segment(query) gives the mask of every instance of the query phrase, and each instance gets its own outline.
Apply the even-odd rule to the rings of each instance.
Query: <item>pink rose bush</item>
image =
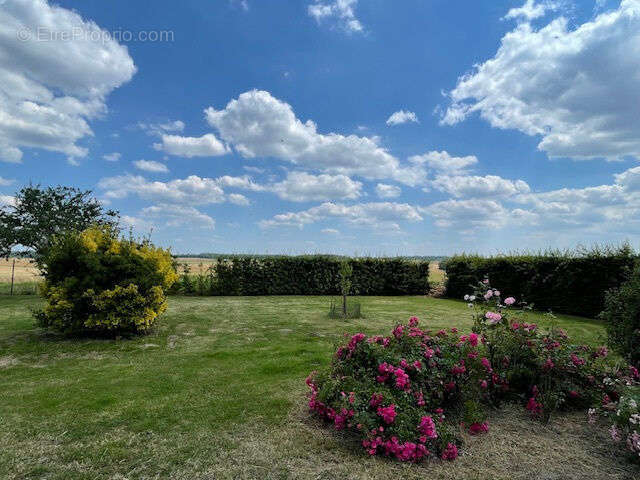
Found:
[[[595,424],[600,417],[610,423],[609,432],[612,442],[618,444],[620,448],[626,452],[633,461],[640,462],[640,388],[637,384],[637,380],[640,380],[640,376],[635,368],[631,367],[626,377],[610,378],[605,379],[606,384],[623,384],[623,391],[617,402],[608,396],[602,399],[602,403],[599,409],[590,409],[588,413],[588,423]]]
[[[367,336],[361,333],[351,336],[345,345],[338,348],[330,368],[321,372],[314,372],[306,379],[310,390],[309,408],[313,414],[332,424],[336,430],[348,430],[358,435],[365,450],[371,455],[383,455],[402,461],[416,462],[433,458],[453,460],[458,456],[464,430],[472,436],[489,432],[485,410],[507,401],[520,403],[533,417],[546,421],[553,412],[560,409],[586,409],[602,402],[603,398],[620,400],[620,383],[604,381],[621,373],[609,365],[606,348],[571,344],[565,332],[556,328],[543,332],[535,325],[521,320],[513,307],[519,302],[513,297],[504,298],[486,280],[473,295],[465,296],[474,310],[474,331],[463,335],[456,328],[436,331],[421,328],[417,317],[411,317],[407,325],[397,325],[388,336]],[[639,446],[638,428],[621,433],[633,447]]]
[[[312,393],[308,404],[312,412],[334,425],[339,431],[346,427],[360,435],[363,446],[370,455],[390,456],[399,460],[416,462],[428,458],[455,459],[458,454],[460,423],[473,426],[468,431],[474,434],[487,432],[488,428],[483,410],[477,399],[488,396],[496,378],[483,365],[479,351],[482,346],[479,334],[461,335],[447,331],[434,332],[420,329],[417,318],[412,317],[407,325],[397,325],[388,337],[362,337],[361,333],[350,337],[346,346],[338,348],[331,369],[325,372],[312,374],[306,381]],[[353,393],[351,403],[348,391]]]

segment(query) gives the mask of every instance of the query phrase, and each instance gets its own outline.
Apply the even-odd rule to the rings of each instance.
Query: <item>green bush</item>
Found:
[[[605,321],[608,335],[609,346],[619,352],[633,365],[640,366],[640,264],[635,269],[627,281],[618,288],[607,292],[605,302],[605,309],[599,317]]]
[[[165,292],[177,278],[172,259],[168,251],[155,247],[147,241],[139,242],[132,239],[120,239],[116,230],[109,226],[96,226],[81,232],[69,232],[54,238],[43,261],[43,275],[45,280],[41,291],[48,304],[35,315],[41,326],[49,327],[64,333],[80,334],[84,333],[99,334],[145,333],[152,327],[158,315],[166,310]]]
[[[258,257],[246,256],[234,256],[227,258],[218,258],[207,274],[203,274],[201,279],[203,288],[195,288],[192,280],[178,282],[174,291],[185,294],[214,295],[336,295],[341,294],[340,269],[345,260],[338,257],[324,256]],[[350,292],[359,295],[399,295],[426,294],[429,289],[429,263],[395,258],[365,258],[346,260],[352,270]]]
[[[488,277],[497,289],[507,291],[535,306],[539,310],[552,310],[558,312],[585,316],[593,318],[603,310],[606,291],[621,285],[634,265],[636,256],[629,246],[624,246],[616,249],[610,248],[570,252],[548,252],[539,254],[484,257],[473,255],[460,255],[449,258],[441,267],[445,269],[447,277],[446,297],[460,298],[481,280]]]

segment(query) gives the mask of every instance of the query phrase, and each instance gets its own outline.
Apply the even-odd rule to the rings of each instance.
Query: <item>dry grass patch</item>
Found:
[[[41,276],[39,271],[31,259],[23,258],[11,258],[7,259],[0,259],[0,282],[10,283],[11,281],[12,267],[15,259],[15,277],[14,279],[15,283],[36,282],[41,280]]]
[[[336,432],[308,416],[305,408],[296,408],[282,426],[264,431],[254,429],[231,433],[221,442],[235,442],[236,448],[221,452],[215,464],[200,475],[190,477],[188,472],[179,472],[175,478],[222,479],[351,479],[356,480],[394,478],[460,480],[464,479],[555,480],[614,479],[618,480],[638,478],[639,470],[615,453],[603,429],[589,426],[581,414],[559,415],[547,426],[531,420],[521,408],[509,406],[503,410],[495,412],[489,418],[491,429],[490,434],[474,437],[464,434],[466,443],[461,456],[454,462],[434,460],[416,464],[406,464],[384,458],[368,456],[355,439],[347,434]]]

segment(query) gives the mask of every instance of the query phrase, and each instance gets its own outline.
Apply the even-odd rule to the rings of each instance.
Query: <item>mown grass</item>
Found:
[[[30,311],[41,303],[37,297],[0,297],[0,303],[0,478],[92,479],[319,478],[581,478],[633,478],[634,469],[616,457],[578,415],[557,418],[549,427],[530,422],[520,408],[492,414],[492,430],[488,436],[471,439],[463,457],[454,463],[431,462],[418,466],[368,458],[352,440],[318,425],[306,415],[304,378],[310,371],[327,365],[343,332],[383,333],[415,313],[431,328],[470,327],[469,309],[461,302],[421,297],[361,297],[364,319],[342,320],[328,318],[329,297],[171,297],[169,310],[154,333],[143,338],[104,340],[63,338],[35,328]],[[597,345],[605,336],[601,325],[596,321],[560,315],[555,322],[575,337]],[[533,312],[528,320],[548,325],[548,320]]]
[[[28,282],[18,282],[14,283],[13,288],[13,295],[37,295],[39,283],[35,281]],[[12,291],[11,287],[11,283],[4,282],[0,282],[0,295],[9,295]]]

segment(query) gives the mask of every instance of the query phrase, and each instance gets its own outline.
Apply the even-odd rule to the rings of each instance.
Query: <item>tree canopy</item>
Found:
[[[48,187],[44,188],[39,185],[29,185],[16,192],[14,204],[0,208],[0,257],[8,257],[15,246],[21,246],[33,251],[37,260],[47,249],[53,236],[70,231],[82,231],[93,225],[110,225],[115,228],[118,223],[119,216],[117,211],[104,209],[103,205],[93,196],[91,191],[65,186]]]

